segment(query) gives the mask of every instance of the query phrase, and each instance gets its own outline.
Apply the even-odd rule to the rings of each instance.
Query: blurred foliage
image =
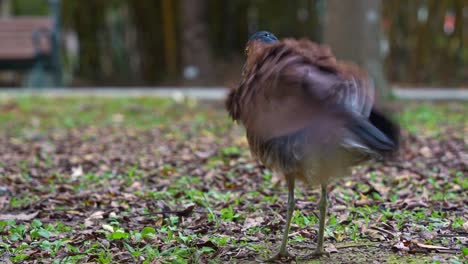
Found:
[[[212,47],[218,55],[222,56],[236,54],[243,51],[246,39],[248,35],[258,30],[270,30],[280,37],[307,37],[318,42],[321,38],[320,15],[318,11],[325,1],[315,0],[275,1],[261,0],[252,1],[248,0],[230,1],[225,1],[209,0],[209,22],[211,35]]]
[[[105,16],[106,10],[112,1],[104,0],[83,0],[79,1],[63,1],[63,17],[64,25],[75,30],[78,37],[80,46],[79,66],[79,74],[93,80],[98,81],[103,77],[103,64],[104,62],[102,57],[103,48],[99,45],[108,45],[108,40],[105,35],[101,34],[105,26]]]
[[[447,85],[468,84],[468,2],[464,0],[393,0],[383,2],[384,27],[388,36],[390,45],[390,53],[386,61],[389,78],[394,82],[424,84],[447,86]]]
[[[140,73],[142,78],[148,83],[153,84],[164,79],[164,75],[167,71],[166,66],[168,62],[165,61],[164,53],[163,34],[162,8],[161,1],[141,0],[139,1],[128,1],[127,3],[131,19],[134,25],[136,32],[136,45],[139,54],[135,55],[145,59],[140,59]],[[167,10],[167,12],[175,13],[177,11],[173,9],[174,10]],[[176,21],[172,21],[172,23],[176,23]]]
[[[12,2],[12,10],[13,14],[18,15],[33,15],[42,16],[48,14],[48,10],[47,1],[43,0],[15,0],[13,1]]]
[[[327,0],[295,0],[289,1],[243,0],[232,1],[208,0],[191,1],[175,0],[140,0],[136,1],[118,0],[62,0],[63,25],[66,30],[75,33],[78,38],[80,50],[79,57],[73,68],[76,78],[75,82],[102,85],[135,85],[180,84],[185,66],[184,52],[197,43],[209,43],[208,47],[203,47],[203,54],[211,54],[214,59],[210,60],[212,70],[211,79],[201,84],[218,84],[238,77],[243,57],[243,50],[247,36],[257,30],[264,29],[273,31],[280,37],[306,37],[319,42],[322,38],[324,6]],[[468,34],[467,23],[468,3],[464,0],[393,0],[383,2],[383,14],[382,25],[389,42],[389,52],[385,62],[389,81],[405,84],[434,85],[461,85],[468,83]],[[14,15],[42,15],[47,12],[47,0],[12,0]],[[184,24],[183,6],[190,9],[194,5],[201,5],[207,10],[201,15],[193,11],[194,18],[188,21],[201,21],[192,25]],[[450,22],[450,16],[455,18],[453,32],[444,32],[444,25]],[[200,27],[206,27],[207,41],[199,34],[183,35],[183,32],[200,32]]]

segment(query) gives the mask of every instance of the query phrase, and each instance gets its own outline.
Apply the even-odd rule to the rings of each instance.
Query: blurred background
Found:
[[[244,46],[248,35],[258,30],[268,30],[280,37],[305,37],[331,46],[339,58],[355,61],[368,70],[382,89],[391,85],[418,87],[439,87],[466,88],[468,83],[468,2],[464,0],[355,0],[351,1],[331,0],[299,0],[281,1],[259,0],[79,0],[0,0],[0,87],[44,87],[59,86],[68,87],[125,86],[130,88],[140,86],[229,86],[238,82],[243,61]]]

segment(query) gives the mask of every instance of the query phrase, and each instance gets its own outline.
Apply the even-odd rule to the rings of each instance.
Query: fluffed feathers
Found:
[[[243,78],[239,86],[231,91],[225,104],[232,119],[239,121],[245,126],[252,153],[261,159],[265,165],[284,172],[292,171],[313,170],[317,173],[325,173],[320,169],[316,169],[318,163],[331,163],[326,168],[336,166],[345,168],[373,157],[378,157],[394,151],[398,145],[397,128],[390,121],[373,109],[374,89],[365,72],[352,64],[337,61],[328,47],[322,46],[306,40],[286,39],[274,44],[255,42],[249,43],[247,60],[243,72]]]

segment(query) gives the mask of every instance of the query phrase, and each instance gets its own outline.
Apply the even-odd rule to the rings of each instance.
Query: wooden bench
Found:
[[[60,55],[58,39],[59,30],[58,21],[58,0],[53,0],[51,4],[54,15],[51,17],[14,17],[0,18],[0,70],[31,71],[30,80],[27,86],[38,87],[42,87],[46,85],[61,86],[62,79],[61,72]],[[51,83],[46,81],[47,73],[51,73]]]

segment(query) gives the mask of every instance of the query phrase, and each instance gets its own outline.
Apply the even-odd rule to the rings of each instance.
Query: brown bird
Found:
[[[286,249],[290,223],[295,203],[294,198],[295,179],[301,180],[308,184],[321,186],[321,197],[319,204],[320,215],[317,248],[312,256],[319,256],[325,253],[323,249],[324,231],[327,203],[327,185],[330,181],[349,174],[350,167],[374,158],[380,159],[394,152],[398,145],[398,127],[374,108],[374,88],[366,73],[353,64],[337,61],[329,48],[306,40],[284,39],[280,41],[270,32],[262,31],[251,35],[246,46],[246,60],[243,70],[243,76],[239,86],[231,90],[226,101],[226,106],[232,119],[244,125],[252,154],[270,169],[284,175],[288,185],[288,198],[286,222],[279,252],[269,260],[274,260],[291,256]]]

